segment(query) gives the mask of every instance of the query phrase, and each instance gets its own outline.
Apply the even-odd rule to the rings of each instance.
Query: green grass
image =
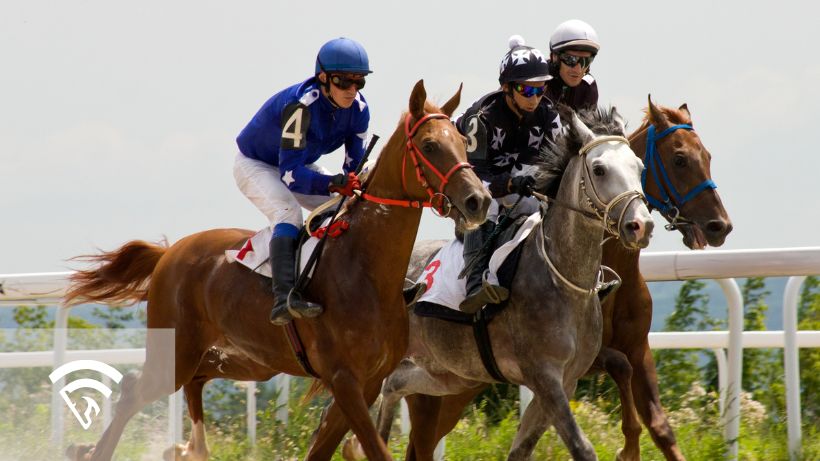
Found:
[[[209,424],[209,443],[213,460],[296,460],[304,457],[312,434],[317,424],[324,400],[319,399],[306,403],[298,403],[298,396],[294,396],[289,410],[290,422],[287,428],[275,421],[272,409],[259,412],[258,444],[252,451],[246,444],[245,437],[244,416],[237,414],[235,418],[223,419]],[[511,409],[502,419],[488,417],[483,408],[473,406],[467,410],[466,414],[447,438],[445,459],[455,461],[504,460],[515,436],[518,424],[518,409]],[[669,413],[680,448],[689,461],[711,461],[725,459],[725,445],[717,407],[717,397],[694,387],[682,399],[682,405],[679,410]],[[778,415],[768,415],[760,404],[745,396],[743,400],[739,459],[745,461],[768,461],[787,460],[785,419]],[[601,460],[613,460],[617,451],[623,444],[619,411],[607,413],[600,409],[608,407],[604,402],[572,401],[573,411],[579,424],[587,435]],[[533,456],[534,460],[570,460],[568,452],[554,430],[550,429],[541,439]],[[801,460],[820,460],[820,430],[807,423],[803,431],[803,452]],[[645,428],[640,437],[641,454],[644,461],[664,460]],[[389,448],[396,459],[403,459],[407,441],[406,436],[400,435],[396,421]],[[333,460],[343,460],[338,450]]]

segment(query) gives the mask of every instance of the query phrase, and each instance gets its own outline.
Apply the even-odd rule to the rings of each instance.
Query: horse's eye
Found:
[[[682,168],[687,166],[688,162],[687,158],[683,155],[679,154],[677,154],[674,159],[674,164],[676,167],[680,167]]]
[[[422,149],[426,154],[431,154],[435,152],[436,147],[435,143],[429,142],[427,142],[423,144]]]
[[[599,165],[597,165],[593,167],[593,174],[596,176],[603,176],[606,174],[606,170],[603,166]]]

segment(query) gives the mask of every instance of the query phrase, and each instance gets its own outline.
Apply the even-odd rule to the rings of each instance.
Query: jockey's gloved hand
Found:
[[[361,190],[361,183],[355,172],[350,172],[346,175],[340,173],[332,177],[328,188],[331,193],[335,192],[345,196],[351,196],[354,194],[354,190]]]
[[[535,184],[535,180],[534,177],[526,175],[528,176],[519,176],[511,178],[510,183],[509,191],[516,194],[526,197],[532,196],[533,188]]]

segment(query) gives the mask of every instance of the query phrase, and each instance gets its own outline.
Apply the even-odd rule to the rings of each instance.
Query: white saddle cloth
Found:
[[[431,262],[427,265],[417,281],[427,283],[427,290],[417,301],[425,301],[448,307],[455,310],[459,310],[459,305],[466,297],[466,277],[459,280],[458,276],[465,264],[463,256],[463,244],[454,239],[441,248]],[[490,259],[488,272],[485,276],[488,282],[494,285],[498,284],[497,271],[509,255],[530,233],[541,221],[540,213],[536,212],[529,216],[519,229],[513,239],[498,248],[493,254]]]
[[[249,239],[245,243],[239,250],[226,250],[225,254],[229,263],[236,262],[246,267],[259,274],[269,278],[272,276],[271,267],[268,261],[270,255],[269,248],[272,232],[270,228],[266,227],[255,234]],[[305,267],[308,259],[319,241],[317,237],[310,237],[304,244],[301,251],[300,268]],[[327,225],[330,219],[329,217],[322,225]]]

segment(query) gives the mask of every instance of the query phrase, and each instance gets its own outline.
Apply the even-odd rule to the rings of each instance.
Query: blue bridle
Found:
[[[646,155],[644,160],[645,165],[641,175],[641,184],[649,205],[657,209],[672,221],[666,228],[672,230],[686,218],[680,217],[680,209],[686,203],[705,190],[714,189],[718,186],[711,179],[707,179],[690,190],[685,196],[681,196],[670,180],[663,163],[657,153],[656,144],[658,140],[679,129],[694,130],[690,124],[680,124],[669,127],[657,134],[655,126],[650,124],[647,133]],[[656,198],[649,195],[646,187],[647,171],[650,167],[661,198]],[[669,189],[669,194],[665,191]]]

